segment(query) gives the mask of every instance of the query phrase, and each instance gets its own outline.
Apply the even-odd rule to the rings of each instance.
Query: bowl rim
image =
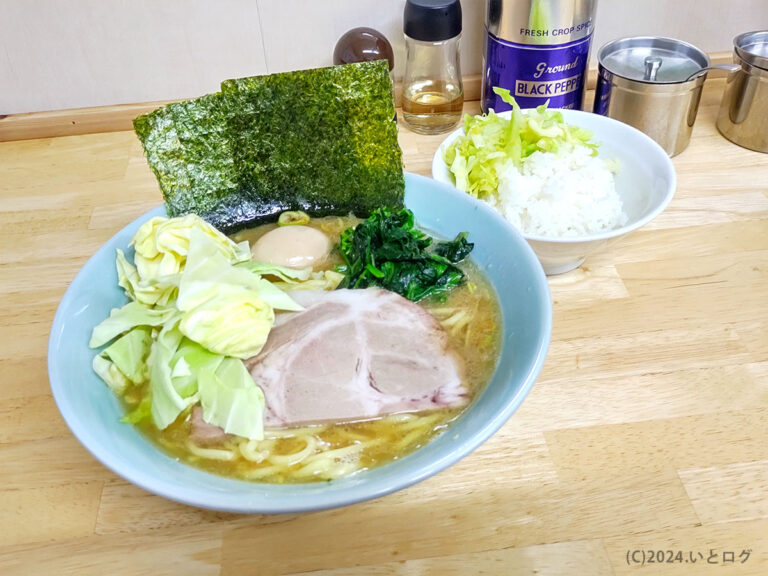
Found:
[[[646,144],[655,156],[660,159],[669,180],[669,184],[661,201],[651,210],[641,218],[620,227],[591,234],[560,237],[537,235],[517,230],[526,240],[563,245],[606,240],[617,238],[642,227],[654,219],[667,208],[675,194],[677,185],[677,177],[673,162],[669,156],[660,145],[646,134],[632,126],[609,117],[582,110],[562,109],[550,109],[563,113],[566,120],[570,117],[577,118],[588,118],[597,122],[617,126],[632,133]],[[433,155],[432,166],[432,175],[434,179],[455,188],[455,184],[451,173],[442,158],[442,153],[445,147],[464,133],[463,125],[451,133],[442,141]],[[508,119],[512,114],[512,110],[507,110],[495,114]],[[523,114],[527,113],[530,109],[522,109]],[[444,173],[448,174],[449,181],[445,178]]]
[[[547,280],[537,258],[524,239],[520,238],[521,257],[532,272],[530,280],[536,285],[543,311],[540,321],[540,336],[535,355],[515,394],[474,431],[470,438],[454,445],[445,442],[434,448],[435,442],[431,442],[402,459],[350,477],[323,483],[280,485],[243,481],[212,474],[186,464],[178,463],[183,468],[182,475],[204,478],[220,487],[231,487],[234,495],[225,490],[203,492],[197,485],[191,488],[173,478],[159,477],[139,468],[130,461],[115,455],[110,446],[89,429],[86,415],[76,409],[74,400],[67,394],[65,369],[57,361],[58,349],[65,334],[65,323],[76,298],[98,259],[114,253],[113,243],[131,236],[141,223],[153,216],[166,214],[162,205],[136,219],[115,234],[97,250],[81,268],[67,289],[58,307],[52,323],[48,345],[47,367],[52,394],[60,413],[74,436],[102,465],[129,482],[149,492],[177,502],[201,508],[225,512],[274,514],[307,512],[339,507],[377,498],[408,487],[439,473],[471,453],[492,436],[514,413],[529,393],[543,366],[550,346],[552,329],[552,306]],[[447,194],[466,196],[454,188],[426,177],[406,173],[406,182],[439,187]],[[521,235],[489,206],[477,202],[477,209],[506,226],[513,237]],[[147,446],[168,458],[173,458],[142,437]],[[422,453],[414,465],[407,462],[408,458]]]

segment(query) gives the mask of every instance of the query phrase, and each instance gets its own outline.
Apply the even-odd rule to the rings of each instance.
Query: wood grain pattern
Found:
[[[47,384],[46,346],[53,315],[67,285],[92,253],[115,232],[162,200],[135,138],[127,131],[0,143],[0,490],[0,574],[121,575],[422,575],[500,574],[566,576],[768,574],[768,156],[730,145],[713,127],[724,81],[708,81],[690,147],[674,160],[680,185],[670,206],[656,221],[588,259],[580,269],[549,280],[554,310],[553,343],[540,379],[517,413],[482,447],[448,470],[406,490],[352,507],[303,515],[259,516],[220,514],[165,501],[117,478],[77,443],[58,414]],[[407,170],[429,175],[432,155],[442,137],[417,136],[401,126],[400,135]],[[626,561],[633,551],[677,550],[697,562],[636,564]],[[469,102],[465,110],[476,113],[478,102]],[[716,552],[718,566],[706,562]]]

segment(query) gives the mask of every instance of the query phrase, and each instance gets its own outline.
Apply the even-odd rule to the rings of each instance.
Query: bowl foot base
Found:
[[[578,267],[585,261],[586,257],[579,260],[570,262],[564,264],[548,265],[542,265],[544,271],[547,276],[556,275],[562,274],[570,271]]]

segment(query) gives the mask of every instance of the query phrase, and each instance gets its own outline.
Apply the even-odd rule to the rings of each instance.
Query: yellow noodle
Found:
[[[325,459],[339,460],[357,456],[359,455],[363,448],[363,444],[359,443],[355,443],[341,448],[331,449],[314,455],[306,459],[306,464]]]
[[[424,414],[416,417],[403,423],[400,427],[402,431],[411,430],[416,428],[423,429],[429,427],[444,417],[442,413],[435,413],[431,414]]]
[[[306,435],[300,439],[305,443],[305,447],[301,450],[297,452],[285,455],[280,455],[272,453],[266,458],[271,462],[277,464],[291,466],[299,463],[314,453],[317,446],[317,442],[314,436]]]
[[[450,327],[459,322],[466,319],[467,315],[466,311],[461,310],[450,316],[444,320],[441,321],[441,324],[445,327]]]
[[[248,468],[241,473],[244,478],[254,480],[258,480],[265,479],[272,476],[278,476],[286,473],[289,467],[276,465],[274,466],[263,466]]]
[[[320,474],[324,474],[324,477],[335,476],[333,469],[344,464],[351,464],[355,467],[358,467],[359,457],[362,450],[362,445],[358,444],[354,444],[346,447],[330,450],[316,454],[306,459],[301,468],[295,473],[299,477],[306,477]]]
[[[275,428],[265,429],[265,439],[290,438],[301,436],[307,434],[316,434],[323,431],[328,426],[313,426],[311,427],[293,428],[279,429]]]
[[[423,431],[420,429],[414,429],[397,441],[398,446],[401,451],[405,450],[410,446],[418,439],[423,436]]]
[[[343,464],[337,464],[329,468],[327,473],[323,478],[330,480],[338,478],[349,475],[355,472],[360,470],[359,464],[347,463]]]
[[[193,454],[199,457],[211,460],[230,461],[235,458],[235,453],[231,450],[207,448],[200,447],[190,441],[187,444],[187,449]]]
[[[354,428],[346,428],[341,431],[337,432],[344,437],[345,441],[350,443],[355,441],[364,442],[369,441],[376,435],[366,430],[361,431],[361,430]]]
[[[292,473],[295,478],[306,479],[310,477],[321,475],[328,472],[333,462],[332,460],[319,460],[306,464]]]
[[[442,308],[431,308],[430,311],[431,314],[436,317],[446,317],[451,315],[457,311],[457,309],[452,307],[446,307]]]
[[[266,459],[270,454],[269,450],[260,447],[260,441],[256,440],[245,440],[239,443],[238,448],[242,457],[251,462],[260,463]]]

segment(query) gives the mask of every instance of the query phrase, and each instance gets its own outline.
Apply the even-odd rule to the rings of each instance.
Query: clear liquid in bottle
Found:
[[[402,101],[403,118],[410,129],[418,133],[427,134],[437,134],[445,132],[456,126],[462,117],[463,105],[463,92],[461,84],[427,79],[413,82],[404,87]]]
[[[460,0],[406,0],[404,12],[404,30],[406,58],[402,84],[401,102],[404,124],[415,132],[425,134],[439,134],[450,130],[460,122],[463,108],[463,89],[460,64],[460,46],[462,19]]]

